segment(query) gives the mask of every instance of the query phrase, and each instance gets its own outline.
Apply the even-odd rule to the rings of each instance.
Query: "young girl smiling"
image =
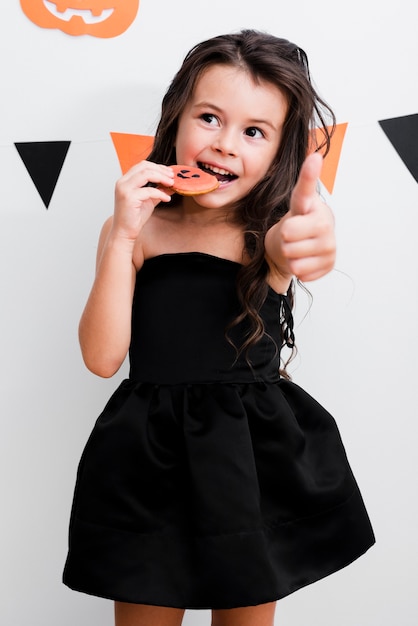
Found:
[[[316,193],[322,158],[311,152],[314,125],[323,127],[324,146],[330,147],[325,115],[334,116],[311,85],[306,55],[297,45],[264,33],[244,31],[212,38],[191,50],[165,95],[153,150],[148,160],[135,165],[116,185],[114,215],[104,223],[99,242],[96,277],[80,323],[80,344],[87,368],[103,377],[115,375],[129,351],[130,372],[109,401],[94,427],[80,462],[70,526],[70,545],[63,581],[73,589],[115,600],[116,626],[179,626],[186,608],[212,608],[212,626],[272,626],[276,600],[349,564],[374,544],[373,532],[333,417],[287,376],[280,349],[294,347],[292,308],[294,277],[304,282],[317,279],[332,270],[336,253],[333,214]],[[174,163],[209,171],[220,181],[217,189],[204,195],[181,196],[172,192]]]

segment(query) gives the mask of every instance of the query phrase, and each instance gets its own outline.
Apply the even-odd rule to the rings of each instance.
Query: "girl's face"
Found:
[[[227,208],[243,198],[262,179],[269,169],[278,149],[288,108],[287,100],[283,92],[271,83],[263,81],[256,83],[247,71],[228,65],[216,64],[207,69],[197,81],[194,91],[179,120],[176,142],[176,153],[177,163],[197,166],[215,173],[221,184],[214,192],[200,196],[196,196],[192,199],[202,207],[213,208]]]

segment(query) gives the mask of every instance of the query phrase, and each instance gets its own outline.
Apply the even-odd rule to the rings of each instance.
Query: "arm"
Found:
[[[173,180],[172,170],[165,166],[144,161],[133,168],[117,182],[115,192],[115,206],[114,215],[105,222],[101,232],[98,248],[95,279],[79,324],[79,339],[84,362],[93,373],[105,377],[110,377],[118,370],[125,358],[129,347],[131,332],[131,311],[136,272],[143,263],[142,243],[141,238],[144,226],[152,214],[155,207],[160,201],[168,202],[171,196],[157,187],[145,187],[147,182],[159,183],[171,187]],[[134,248],[137,267],[133,262]]]
[[[330,208],[319,198],[316,187],[322,164],[322,158],[318,153],[308,156],[302,167],[299,178],[291,196],[290,209],[287,214],[266,233],[265,243],[266,259],[270,268],[270,284],[277,291],[282,293],[286,292],[293,275],[304,282],[312,281],[328,273],[334,267],[336,252],[336,246],[334,228],[334,218]]]

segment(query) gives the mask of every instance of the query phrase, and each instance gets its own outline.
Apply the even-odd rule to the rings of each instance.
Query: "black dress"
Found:
[[[234,287],[240,264],[202,253],[165,254],[147,260],[137,276],[133,307],[129,378],[121,383],[98,419],[80,460],[70,525],[69,551],[64,573],[64,583],[75,590],[120,601],[184,608],[230,608],[272,602],[349,564],[375,543],[372,529],[333,417],[297,385],[279,377],[280,316],[284,312],[285,297],[270,290],[261,312],[267,333],[251,352],[251,368],[224,336],[226,327],[239,309]],[[229,333],[238,346],[246,328],[241,325]]]

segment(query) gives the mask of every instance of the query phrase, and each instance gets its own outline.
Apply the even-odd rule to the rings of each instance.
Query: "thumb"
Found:
[[[317,186],[322,167],[323,159],[321,155],[317,152],[309,155],[305,160],[300,171],[299,177],[291,195],[290,208],[290,212],[294,215],[302,215],[308,213],[311,209],[318,194]]]

